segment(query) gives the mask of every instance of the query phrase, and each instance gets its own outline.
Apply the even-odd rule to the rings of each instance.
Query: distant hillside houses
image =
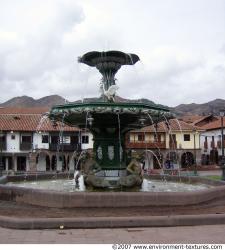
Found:
[[[93,135],[87,130],[81,130],[75,127],[70,127],[59,122],[54,124],[47,118],[43,118],[43,114],[50,110],[48,108],[0,108],[0,170],[10,173],[23,172],[74,171],[77,163],[77,157],[82,150],[91,150],[93,147]],[[139,129],[131,131],[126,135],[125,146],[128,155],[130,151],[136,151],[145,154],[144,169],[150,173],[165,171],[172,173],[179,169],[186,171],[195,169],[196,167],[203,168],[208,165],[212,167],[217,167],[221,161],[222,151],[221,118],[213,115],[202,116],[196,115],[184,116],[178,120],[173,119]],[[223,124],[225,124],[225,118],[223,118]]]

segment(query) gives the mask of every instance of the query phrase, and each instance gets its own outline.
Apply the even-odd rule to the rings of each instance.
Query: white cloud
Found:
[[[195,102],[199,103],[218,98],[224,98],[225,87],[224,83],[225,69],[224,56],[225,32],[225,17],[223,12],[225,5],[224,0],[173,0],[169,1],[157,0],[144,0],[140,1],[132,0],[115,1],[92,0],[22,0],[18,1],[8,0],[1,0],[0,5],[0,80],[1,92],[0,103],[15,96],[27,94],[37,99],[45,95],[58,94],[63,96],[71,101],[86,97],[98,95],[98,82],[101,77],[97,70],[77,63],[77,57],[91,50],[121,50],[125,52],[137,53],[142,60],[134,66],[124,66],[117,74],[120,95],[126,98],[148,98],[156,102],[171,106],[183,103]]]

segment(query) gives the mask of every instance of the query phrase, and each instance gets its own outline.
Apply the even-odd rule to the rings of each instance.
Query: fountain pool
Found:
[[[150,176],[145,176],[141,186],[137,186],[127,189],[97,189],[91,185],[87,189],[83,184],[82,177],[80,178],[79,187],[74,184],[76,183],[72,179],[73,175],[68,176],[68,174],[62,173],[56,174],[41,174],[13,176],[5,176],[0,179],[0,199],[45,207],[66,208],[99,208],[128,207],[169,206],[199,205],[203,203],[217,200],[224,196],[225,190],[224,182],[214,181],[204,178],[199,177],[171,176],[162,176],[158,175]]]
[[[77,186],[74,179],[63,179],[41,180],[39,181],[35,180],[31,181],[13,182],[9,182],[5,185],[12,186],[36,189],[45,190],[59,191],[66,192],[84,192],[82,191],[97,192],[112,191],[118,192],[122,191],[127,192],[131,191],[134,192],[191,192],[209,189],[213,186],[205,184],[186,183],[162,180],[148,179],[144,178],[141,186],[129,188],[105,189],[98,189],[91,187],[85,187],[83,180],[83,175],[79,179],[79,183]]]

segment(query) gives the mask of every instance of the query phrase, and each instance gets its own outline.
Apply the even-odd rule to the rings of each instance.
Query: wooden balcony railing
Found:
[[[0,141],[0,151],[3,151],[7,149],[7,146],[6,141]]]
[[[148,143],[144,142],[126,142],[126,148],[129,149],[144,149],[146,148],[153,149],[157,148],[164,149],[166,148],[166,143],[164,142],[146,142]]]
[[[211,148],[214,149],[215,147],[215,141],[211,141]]]
[[[80,144],[56,144],[50,143],[49,146],[49,150],[52,151],[66,151],[64,152],[68,151],[70,152],[72,151],[79,150],[81,149]]]
[[[172,149],[177,149],[177,141],[169,141],[169,148]]]
[[[33,149],[32,148],[32,143],[30,142],[31,143],[27,142],[24,142],[20,143],[20,150],[25,151]]]

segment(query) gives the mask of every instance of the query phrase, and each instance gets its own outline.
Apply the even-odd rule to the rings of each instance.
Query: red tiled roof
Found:
[[[41,107],[25,108],[8,107],[0,107],[0,114],[42,114],[48,112],[50,109],[47,107]]]
[[[199,131],[203,131],[203,129],[199,127],[195,126],[192,125],[180,120],[174,119],[170,119],[169,122],[169,128],[167,125],[165,121],[161,122],[157,124],[157,132],[168,132],[175,131],[173,132],[182,131],[192,131],[196,130]],[[139,130],[134,130],[131,132],[155,132],[156,128],[155,129],[154,125],[152,125],[143,128]]]
[[[208,116],[194,115],[187,115],[182,117],[179,119],[187,123],[195,123],[205,118],[206,117]]]
[[[205,120],[207,120],[207,118],[218,119],[218,117],[214,115],[210,114],[210,115],[203,116],[197,115],[190,115],[184,116],[181,118],[179,119],[182,120],[185,122],[190,123],[194,125],[202,127],[203,126],[205,125],[200,125],[199,123]],[[213,121],[209,121],[206,123],[208,123]]]
[[[55,129],[52,125],[51,121],[47,118],[41,122],[42,115],[40,114],[8,114],[4,113],[6,114],[0,114],[0,130],[3,131],[50,131],[58,131],[63,129],[63,131],[76,131],[80,130],[76,127],[71,127],[66,125],[62,126],[62,123],[57,122],[57,126]]]
[[[220,118],[217,120],[207,124],[202,127],[204,130],[208,130],[219,129],[221,128],[221,118]],[[225,128],[225,117],[223,117],[223,125]]]

